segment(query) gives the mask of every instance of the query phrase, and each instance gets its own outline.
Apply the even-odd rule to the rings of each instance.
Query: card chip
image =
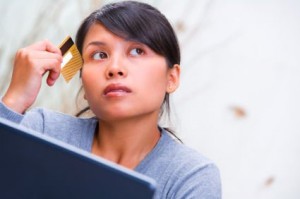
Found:
[[[61,43],[59,47],[63,56],[63,61],[61,65],[61,73],[64,78],[66,82],[69,82],[81,68],[83,64],[83,61],[79,51],[78,50],[71,37],[69,36],[68,35],[62,43]]]

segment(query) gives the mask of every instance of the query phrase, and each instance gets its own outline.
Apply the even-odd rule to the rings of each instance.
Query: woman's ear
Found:
[[[175,91],[178,88],[180,80],[180,66],[179,64],[175,64],[172,68],[169,69],[168,74],[168,80],[167,87],[166,89],[167,93],[171,93]]]

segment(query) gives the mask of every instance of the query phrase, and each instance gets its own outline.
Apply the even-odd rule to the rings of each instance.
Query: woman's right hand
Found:
[[[60,49],[48,41],[46,40],[34,44],[30,46],[21,49],[17,52],[15,57],[12,78],[8,89],[2,99],[3,103],[10,108],[15,111],[22,114],[34,103],[41,87],[42,78],[45,73],[48,72],[47,83],[50,86],[54,85],[60,74],[61,64],[63,59],[61,54]]]

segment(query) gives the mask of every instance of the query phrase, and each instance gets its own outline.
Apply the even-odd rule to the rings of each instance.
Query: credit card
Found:
[[[81,68],[83,64],[83,61],[81,55],[73,41],[71,37],[69,36],[67,36],[59,46],[60,49],[63,56],[63,61],[61,65],[61,73],[64,78],[66,82],[69,82]]]

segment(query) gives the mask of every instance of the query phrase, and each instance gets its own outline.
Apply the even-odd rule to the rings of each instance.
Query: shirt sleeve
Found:
[[[14,111],[8,107],[0,100],[0,117],[15,123],[36,131],[42,133],[44,132],[43,112],[42,109],[34,109],[25,113],[24,115],[18,113]]]
[[[21,123],[21,122],[24,117],[24,115],[18,113],[13,111],[13,110],[6,106],[2,101],[1,99],[0,104],[0,117],[13,122],[18,124]]]

